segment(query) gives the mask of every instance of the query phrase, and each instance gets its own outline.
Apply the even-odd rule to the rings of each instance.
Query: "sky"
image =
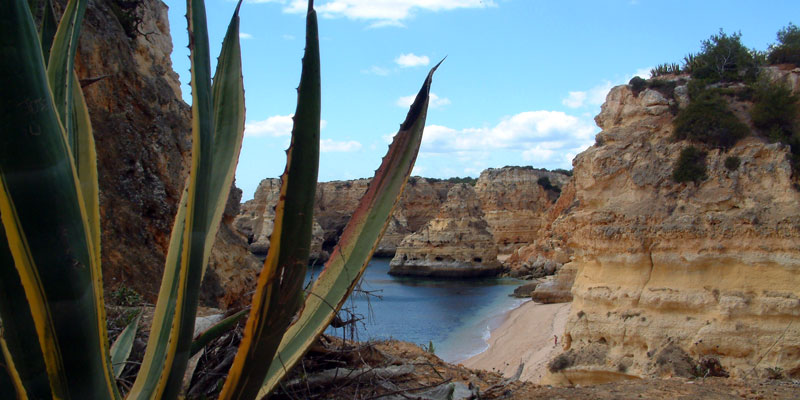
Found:
[[[319,181],[372,177],[430,68],[447,56],[434,76],[425,132],[413,174],[428,177],[478,176],[483,169],[511,165],[571,169],[574,156],[593,144],[599,129],[593,120],[611,87],[628,82],[635,75],[648,79],[650,68],[662,63],[680,62],[687,53],[700,51],[701,41],[722,29],[727,33],[741,32],[746,47],[763,50],[776,41],[776,32],[790,22],[800,25],[800,1],[677,0],[669,2],[642,0],[545,1],[535,0],[317,0],[315,4],[319,17],[322,85],[322,121]],[[251,198],[261,179],[279,176],[284,170],[304,46],[305,0],[246,0],[242,6],[240,27],[246,107],[245,137],[236,173],[236,185],[243,190],[243,201]],[[185,0],[167,0],[173,44],[173,67],[180,76],[184,100],[191,104],[185,11]],[[233,0],[206,0],[212,54],[216,55],[236,4]]]

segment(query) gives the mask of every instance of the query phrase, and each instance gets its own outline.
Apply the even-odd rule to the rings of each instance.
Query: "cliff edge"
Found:
[[[550,235],[564,237],[574,256],[569,266],[578,270],[572,290],[574,299],[565,334],[565,352],[551,363],[551,380],[575,383],[593,383],[629,377],[703,374],[717,361],[722,370],[734,377],[763,376],[771,369],[785,371],[789,377],[800,376],[800,203],[800,193],[794,186],[788,146],[751,134],[726,151],[709,147],[705,158],[706,178],[695,182],[676,183],[671,176],[680,152],[691,144],[672,139],[674,111],[688,104],[687,79],[673,76],[674,91],[665,93],[647,88],[637,94],[629,84],[612,88],[595,122],[602,128],[595,145],[574,158],[574,196],[552,223]],[[800,69],[783,70],[771,66],[769,73],[792,85],[795,93],[800,92]],[[749,124],[748,111],[753,104],[731,96],[726,100],[742,122]],[[741,160],[736,169],[725,163],[732,156]]]

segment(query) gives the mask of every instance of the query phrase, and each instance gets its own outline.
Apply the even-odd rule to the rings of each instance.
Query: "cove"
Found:
[[[528,300],[509,297],[515,287],[524,282],[513,278],[456,279],[440,280],[425,278],[395,277],[388,275],[390,258],[376,258],[371,261],[361,281],[360,289],[373,294],[369,295],[356,291],[346,302],[344,307],[363,320],[359,321],[354,332],[347,328],[328,328],[326,333],[359,341],[394,339],[426,346],[432,341],[437,357],[452,363],[461,361],[485,350],[490,332],[501,324],[507,313]],[[319,276],[322,267],[310,267],[306,282]],[[348,319],[350,314],[340,313],[342,319]]]

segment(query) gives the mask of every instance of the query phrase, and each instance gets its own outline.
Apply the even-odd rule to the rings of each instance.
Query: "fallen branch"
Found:
[[[390,379],[410,374],[414,371],[413,365],[401,365],[399,366],[392,366],[381,368],[361,368],[357,369],[343,368],[337,368],[326,370],[310,376],[306,379],[296,379],[289,381],[286,385],[286,389],[291,389],[301,386],[305,386],[309,388],[314,387],[332,384],[338,380],[357,381],[364,379],[371,379],[375,378]]]

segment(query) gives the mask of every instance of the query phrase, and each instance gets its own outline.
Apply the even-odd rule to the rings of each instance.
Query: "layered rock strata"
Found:
[[[405,238],[398,247],[395,255],[390,264],[390,274],[401,276],[456,277],[460,278],[469,277],[490,276],[498,274],[503,269],[497,259],[497,249],[494,238],[488,230],[488,225],[483,218],[479,200],[473,187],[465,184],[457,184],[450,189],[446,200],[435,217],[417,232]]]
[[[603,129],[597,136],[597,143],[574,159],[574,198],[552,225],[553,235],[563,235],[574,252],[570,266],[578,270],[572,292],[574,299],[565,334],[569,357],[553,377],[567,378],[571,383],[594,382],[616,375],[665,376],[681,374],[675,360],[697,360],[700,367],[715,358],[732,377],[766,374],[767,368],[779,368],[789,376],[800,376],[800,247],[800,193],[794,187],[788,147],[751,134],[726,152],[709,148],[706,158],[707,178],[698,183],[675,183],[670,176],[679,152],[690,143],[671,141],[674,102],[687,103],[685,81],[676,80],[677,87],[671,98],[649,88],[636,95],[627,85],[612,88],[595,122]],[[745,123],[749,104],[730,99],[732,108]],[[790,76],[787,80],[797,82],[800,71],[771,70],[774,74]],[[726,157],[737,156],[741,162],[737,170],[724,167]]]
[[[270,236],[274,227],[275,207],[279,199],[281,180],[276,178],[261,180],[253,199],[242,204],[239,214],[235,218],[233,225],[238,232],[244,236],[247,245],[251,253],[261,260],[265,259],[270,246]],[[325,233],[315,217],[312,228],[312,239],[310,249],[310,258],[312,263],[324,262],[330,254],[322,248]]]
[[[532,243],[537,237],[538,231],[542,228],[543,216],[559,196],[559,190],[569,181],[569,176],[562,173],[527,167],[506,167],[502,168],[489,168],[481,173],[475,187],[485,219],[496,242],[501,255],[507,256],[523,246]]]
[[[317,184],[315,204],[311,259],[320,262],[325,262],[370,183],[366,178],[357,180],[322,182]],[[437,210],[446,197],[448,188],[453,185],[445,182],[434,182],[418,177],[411,177],[408,182],[390,223],[375,253],[376,256],[393,256],[399,243],[408,235],[416,231],[436,215]],[[266,255],[269,248],[269,237],[273,229],[274,209],[278,199],[280,188],[280,179],[270,178],[260,182],[253,199],[243,204],[234,224],[237,230],[247,238],[251,252],[263,259]]]

